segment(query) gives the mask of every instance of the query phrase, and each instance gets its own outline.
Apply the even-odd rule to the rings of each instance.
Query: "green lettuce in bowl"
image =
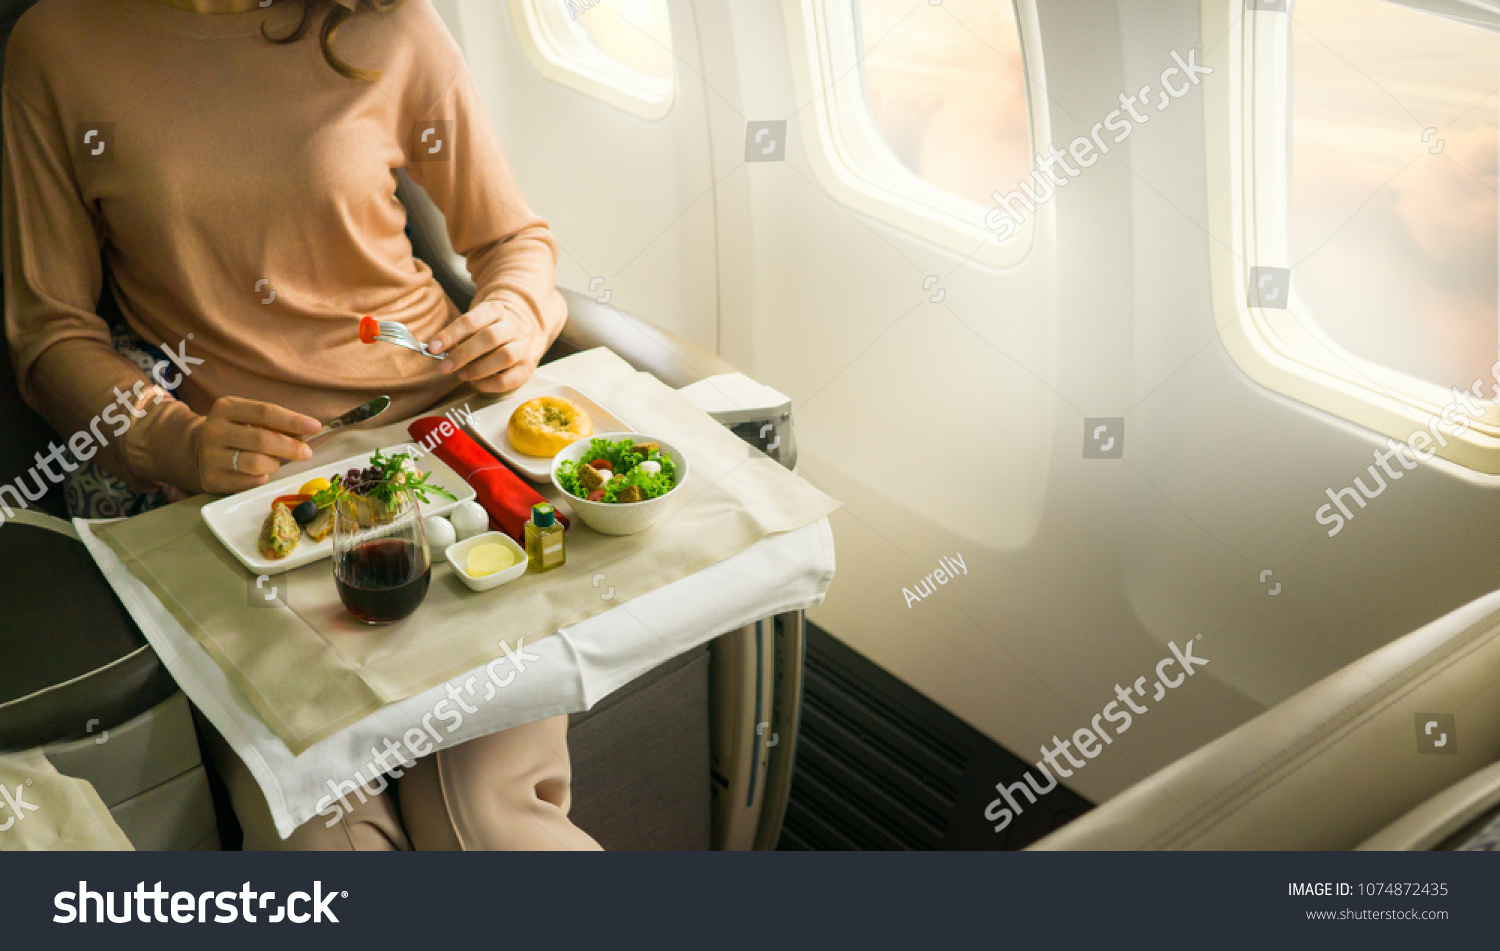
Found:
[[[585,466],[592,468],[596,459],[609,462],[613,477],[604,477],[602,503],[620,504],[622,492],[627,495],[626,503],[658,498],[677,486],[677,466],[671,456],[663,453],[659,443],[642,444],[627,438],[617,440],[601,437],[590,440],[588,447],[577,461],[568,459],[558,463],[556,474],[559,486],[570,495],[579,499],[589,500],[593,492],[580,483],[580,469]],[[648,471],[651,467],[641,467],[642,462],[656,463],[660,471]],[[644,454],[635,448],[650,445]],[[632,487],[639,489],[639,493],[627,492]],[[630,498],[634,494],[639,494],[641,498]]]
[[[551,477],[554,485],[565,494],[567,506],[591,528],[606,535],[630,535],[653,526],[672,506],[673,493],[689,479],[689,461],[676,447],[645,433],[602,433],[587,441],[579,440],[559,452],[552,462]],[[597,460],[606,460],[608,472],[590,465]]]

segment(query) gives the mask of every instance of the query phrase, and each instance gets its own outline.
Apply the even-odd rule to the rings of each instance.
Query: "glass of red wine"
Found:
[[[426,597],[431,577],[431,561],[418,501],[407,490],[397,487],[392,490],[389,500],[354,494],[342,495],[334,505],[333,552],[335,583],[343,604],[356,618],[370,625],[394,623],[411,615]]]

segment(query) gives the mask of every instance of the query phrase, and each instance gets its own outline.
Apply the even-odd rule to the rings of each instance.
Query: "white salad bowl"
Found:
[[[664,440],[644,434],[628,433],[599,433],[577,440],[559,452],[552,461],[551,479],[576,514],[590,527],[601,534],[614,535],[630,535],[649,529],[664,515],[669,500],[679,492],[689,476],[688,462],[683,454]],[[629,438],[633,443],[654,442],[660,445],[662,454],[672,459],[676,467],[676,484],[672,490],[657,498],[631,503],[615,503],[593,502],[569,494],[558,481],[558,467],[565,461],[578,462],[589,449],[592,440],[601,438],[616,441]]]

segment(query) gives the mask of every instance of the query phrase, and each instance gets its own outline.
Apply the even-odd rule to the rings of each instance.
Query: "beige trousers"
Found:
[[[330,826],[326,816],[316,815],[285,840],[279,838],[262,793],[246,767],[217,733],[208,729],[210,754],[226,786],[244,834],[244,850],[390,851],[399,850],[597,850],[601,847],[567,818],[571,798],[566,716],[558,716],[505,730],[424,756],[393,785],[374,795],[367,789],[365,803],[352,793],[342,817]]]

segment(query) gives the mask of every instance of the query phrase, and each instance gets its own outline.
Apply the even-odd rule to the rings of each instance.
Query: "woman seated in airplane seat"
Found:
[[[69,508],[80,516],[129,514],[193,492],[230,493],[264,484],[284,462],[310,458],[303,438],[329,418],[383,393],[392,396],[391,419],[415,415],[465,385],[490,394],[512,390],[528,380],[567,316],[554,284],[557,244],[521,194],[459,49],[428,0],[126,0],[41,0],[20,19],[10,40],[3,84],[5,330],[22,395],[60,434],[92,434],[95,455],[70,475]],[[570,801],[566,717],[555,717],[436,752],[399,777],[399,798],[385,788],[329,821],[316,817],[282,843],[251,774],[222,741],[209,743],[252,848],[343,849],[599,848],[567,818]],[[461,315],[412,252],[395,192],[397,168],[404,168],[446,214],[453,246],[465,256],[478,290],[472,309]],[[400,322],[447,359],[440,363],[405,349],[360,343],[359,316]],[[125,325],[113,329],[96,312],[104,277],[101,254]]]

